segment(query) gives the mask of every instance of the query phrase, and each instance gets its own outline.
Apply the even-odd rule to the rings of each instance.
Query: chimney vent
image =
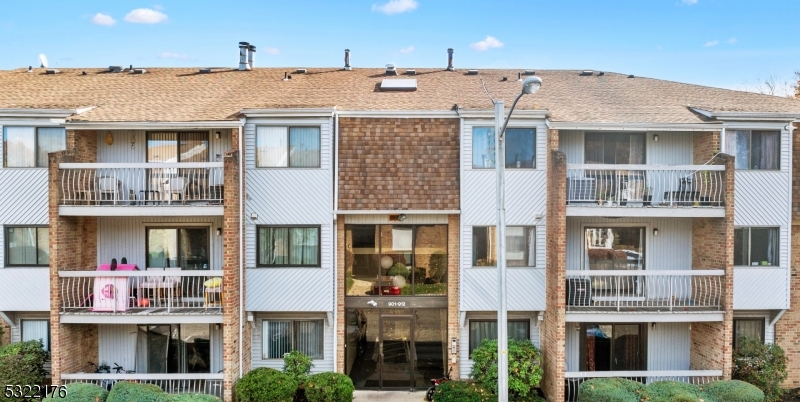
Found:
[[[108,71],[111,72],[117,72],[117,73],[122,71],[122,67],[120,66],[109,66]]]
[[[467,71],[467,75],[475,75],[479,74],[479,70],[475,69],[470,69]]]
[[[628,78],[634,78],[636,77],[632,74],[631,74],[626,77]]]
[[[580,73],[580,76],[591,76],[593,75],[593,71],[591,70],[585,70]]]
[[[606,74],[605,73],[604,71],[600,71],[599,73],[598,71],[598,76],[602,76]]]
[[[142,74],[146,73],[146,70],[144,69],[139,68],[132,70],[132,73],[135,74]]]
[[[524,72],[522,72],[522,75],[526,75],[527,76],[531,75],[535,75],[535,70],[524,70]]]
[[[386,75],[397,75],[397,71],[395,65],[393,64],[386,64],[385,76]]]
[[[59,70],[55,69],[47,69],[46,72],[46,74],[55,74],[59,73]]]
[[[209,68],[203,68],[199,70],[199,73],[203,74],[210,73],[211,71],[211,69]]]
[[[249,42],[239,42],[239,55],[240,57],[238,70],[243,71],[250,70],[248,63],[248,52]]]
[[[350,49],[345,49],[345,60],[344,58],[345,63],[344,70],[347,71],[351,71],[352,69],[350,63]]]
[[[303,68],[299,68],[296,70],[296,74],[305,74],[307,73],[307,69]]]
[[[406,69],[406,74],[409,75],[416,75],[416,70],[412,69],[408,69],[407,71]]]
[[[454,71],[453,60],[453,55],[454,51],[453,48],[449,48],[447,49],[448,55],[448,62],[447,71]]]
[[[250,69],[254,68],[254,54],[256,51],[256,47],[253,45],[249,45],[248,50],[248,69]]]

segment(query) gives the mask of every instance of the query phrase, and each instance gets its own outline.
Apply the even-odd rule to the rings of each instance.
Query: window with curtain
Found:
[[[585,153],[584,160],[586,164],[645,164],[645,133],[639,133],[632,134],[626,133],[586,133],[584,139],[585,143],[584,151]]]
[[[764,342],[765,330],[765,320],[762,318],[750,318],[746,319],[733,319],[733,327],[734,349],[738,346],[738,340],[744,337],[758,341],[762,343]]]
[[[136,335],[136,357],[135,372],[142,373],[211,373],[212,359],[210,328],[209,324],[159,324],[155,325],[138,325]]]
[[[734,233],[734,265],[741,266],[775,266],[779,265],[778,257],[779,237],[779,228],[742,227],[744,228],[735,228]]]
[[[735,156],[735,169],[776,170],[780,169],[780,131],[740,130],[727,130],[726,135],[725,152]]]
[[[508,226],[506,229],[506,267],[536,267],[535,245],[536,237],[536,228],[533,226]],[[489,227],[473,227],[472,260],[473,266],[496,266],[497,251],[496,250],[496,242],[497,236],[495,226]]]
[[[209,239],[208,228],[203,227],[191,228],[151,228],[146,228],[146,261],[147,267],[181,268],[187,270],[200,270],[209,269]]]
[[[304,353],[313,359],[324,359],[324,320],[263,320],[262,325],[262,359],[283,359],[284,355],[294,350]]]
[[[147,163],[209,162],[209,132],[151,132],[147,134]]]
[[[497,340],[497,320],[469,320],[469,355],[471,356],[474,349],[478,347],[485,340]],[[530,340],[530,320],[515,320],[509,319],[507,323],[507,330],[509,339],[519,340]]]
[[[320,127],[295,127],[261,126],[256,128],[256,167],[320,167]]]
[[[4,155],[4,167],[47,167],[48,163],[48,153],[64,150],[66,149],[66,133],[64,128],[26,127],[3,127]]]
[[[585,335],[581,341],[580,347],[581,357],[581,371],[634,371],[645,370],[647,366],[646,359],[647,346],[646,337],[647,330],[641,324],[586,324],[580,325]]]
[[[536,168],[535,156],[536,152],[536,130],[533,128],[507,128],[505,136],[506,140],[505,149],[505,167],[510,169],[517,168]],[[475,127],[472,134],[473,156],[473,168],[478,169],[495,167],[495,134],[493,127]]]
[[[5,240],[5,244],[6,266],[49,266],[49,229],[46,227],[6,227]]]
[[[267,267],[287,267],[291,266],[320,267],[320,227],[259,227],[257,231],[258,245],[257,251],[258,266]]]
[[[23,319],[21,322],[21,341],[42,340],[44,350],[50,351],[50,324],[49,320],[27,320]]]

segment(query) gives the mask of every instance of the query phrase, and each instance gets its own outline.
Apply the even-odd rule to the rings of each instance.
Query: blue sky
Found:
[[[0,5],[0,70],[37,65],[37,54],[45,53],[54,67],[105,67],[109,65],[235,67],[238,62],[237,42],[246,40],[257,46],[256,65],[263,67],[342,67],[344,48],[351,48],[353,67],[378,67],[394,62],[398,67],[446,67],[446,48],[454,47],[456,68],[587,69],[611,71],[726,88],[743,89],[772,75],[780,83],[789,83],[800,66],[800,36],[796,19],[800,14],[800,0],[762,1],[757,2],[738,0],[530,1],[355,0],[345,1],[194,1],[160,0],[156,2],[58,1],[40,2],[4,0]]]

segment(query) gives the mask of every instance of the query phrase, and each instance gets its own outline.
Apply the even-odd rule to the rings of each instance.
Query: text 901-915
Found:
[[[5,385],[4,393],[4,397],[7,398],[39,399],[56,397],[63,398],[67,397],[67,388],[63,385],[46,385],[42,386],[36,385]]]

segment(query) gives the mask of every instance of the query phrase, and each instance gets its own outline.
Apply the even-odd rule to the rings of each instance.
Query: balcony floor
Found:
[[[100,311],[93,311],[91,307],[83,308],[71,308],[65,311],[61,311],[60,323],[83,323],[110,324],[133,323],[141,324],[180,323],[222,323],[222,308],[218,306],[205,308],[196,306],[190,307],[174,306],[170,308],[164,307],[130,308],[125,311],[112,312]]]
[[[217,204],[192,204],[182,205],[179,203],[170,205],[65,205],[59,206],[59,215],[62,216],[222,216],[224,213],[224,206]]]
[[[566,210],[566,216],[582,216],[591,217],[595,216],[604,217],[610,216],[619,217],[705,217],[720,218],[725,217],[725,208],[722,206],[645,206],[638,205],[616,206],[600,206],[594,203],[586,203],[582,204],[568,204]]]

